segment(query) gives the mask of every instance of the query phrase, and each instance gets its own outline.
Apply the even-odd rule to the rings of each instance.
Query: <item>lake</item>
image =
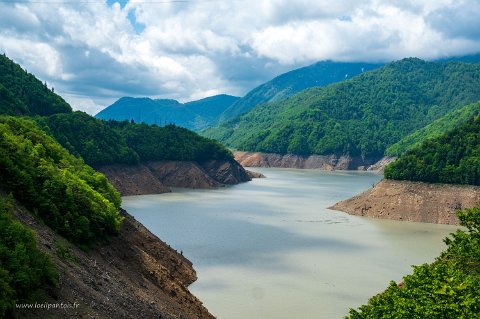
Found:
[[[400,281],[403,276],[412,272],[411,266],[432,261],[445,247],[442,239],[458,227],[453,226],[369,219],[327,209],[331,205],[369,188],[381,178],[378,174],[362,172],[253,168],[268,177],[235,186],[211,190],[177,190],[168,194],[123,197],[123,207],[155,234],[185,255],[193,264],[200,279],[189,288],[217,318],[236,319],[243,318],[343,318],[351,307],[357,307],[387,287],[390,280]]]

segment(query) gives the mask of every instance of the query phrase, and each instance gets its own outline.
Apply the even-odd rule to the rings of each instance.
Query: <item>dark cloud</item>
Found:
[[[450,38],[462,38],[476,41],[480,41],[480,3],[477,1],[464,2],[460,2],[447,7],[441,8],[430,13],[425,20],[432,28],[440,32]]]

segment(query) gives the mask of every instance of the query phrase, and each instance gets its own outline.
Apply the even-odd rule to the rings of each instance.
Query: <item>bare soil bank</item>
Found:
[[[36,220],[29,212],[17,211],[16,218],[36,231],[38,244],[41,249],[51,255],[59,271],[59,287],[49,292],[48,303],[60,303],[79,306],[67,309],[33,309],[23,310],[17,315],[21,318],[147,318],[214,318],[197,298],[190,293],[187,286],[196,280],[196,273],[189,261],[150,232],[125,211],[121,212],[125,218],[119,235],[111,239],[110,243],[87,252],[81,250],[56,234],[49,228]]]
[[[384,179],[370,189],[361,194],[335,204],[331,209],[342,211],[354,215],[397,220],[459,225],[459,221],[454,211],[466,208],[471,208],[477,206],[480,201],[480,187],[475,186],[461,185],[432,184],[417,182],[386,180]]]
[[[290,168],[306,169],[339,170],[374,170],[376,171],[383,170],[384,166],[391,162],[392,158],[383,158],[379,160],[378,158],[367,158],[346,156],[328,155],[312,155],[306,156],[290,154],[278,154],[270,153],[250,152],[234,151],[235,160],[245,167],[267,167]]]
[[[155,161],[147,162],[136,165],[125,165],[121,164],[105,166],[98,169],[101,172],[105,174],[108,179],[121,194],[123,196],[149,194],[156,194],[170,192],[170,187],[191,188],[213,188],[228,185],[232,185],[252,180],[249,173],[235,161],[208,160],[200,162],[184,161]]]

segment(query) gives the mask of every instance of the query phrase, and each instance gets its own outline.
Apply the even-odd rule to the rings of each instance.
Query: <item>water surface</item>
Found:
[[[380,176],[372,173],[344,172],[324,172],[315,170],[268,169],[254,169],[265,174],[266,178],[235,186],[213,190],[180,190],[167,194],[123,197],[123,207],[154,233],[181,252],[194,263],[199,279],[189,288],[216,317],[229,319],[242,318],[341,318],[348,314],[348,309],[365,303],[369,297],[385,289],[390,280],[400,281],[404,275],[411,273],[411,265],[430,262],[445,248],[442,239],[457,228],[452,226],[368,219],[326,209],[336,202],[359,193],[380,180]]]

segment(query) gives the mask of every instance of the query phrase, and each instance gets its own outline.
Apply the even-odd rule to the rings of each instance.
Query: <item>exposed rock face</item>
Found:
[[[389,164],[397,159],[397,157],[384,157],[382,158],[374,164],[369,166],[367,169],[369,171],[379,172],[379,173],[384,171],[384,168]]]
[[[456,210],[475,207],[480,203],[480,187],[476,186],[458,185],[434,184],[404,181],[382,180],[375,186],[361,194],[335,204],[331,209],[343,211],[353,215],[365,216],[369,217],[409,221],[459,225],[459,221],[455,213]]]
[[[149,168],[144,165],[130,165],[118,164],[116,165],[105,166],[99,169],[107,177],[110,182],[123,196],[134,195],[164,193],[172,191],[168,187],[161,183],[153,174]]]
[[[209,160],[200,163],[201,166],[213,179],[222,184],[229,185],[233,185],[238,184],[242,182],[246,182],[251,180],[249,175],[242,166],[238,165],[236,161],[224,161],[224,162],[213,160]]]
[[[235,160],[245,167],[269,167],[290,168],[311,169],[334,170],[364,170],[371,165],[375,163],[377,159],[371,158],[353,157],[349,156],[325,155],[313,155],[305,156],[289,154],[283,155],[270,153],[248,152],[234,151]]]
[[[19,211],[14,215],[23,223],[37,231],[39,248],[51,255],[59,271],[59,285],[51,294],[55,296],[46,302],[79,305],[75,308],[50,310],[40,309],[21,310],[18,318],[114,318],[125,319],[148,318],[214,318],[197,298],[190,293],[187,286],[196,280],[196,273],[189,261],[155,236],[126,212],[122,213],[125,218],[119,236],[112,238],[109,244],[94,249],[88,252],[82,251],[51,231],[51,229],[40,223],[29,213]]]
[[[246,171],[250,178],[265,178],[267,177],[263,174],[262,173],[249,170],[246,170]]]
[[[152,161],[131,166],[125,165],[111,165],[102,167],[97,170],[104,173],[109,180],[120,192],[122,196],[148,194],[154,194],[170,192],[170,187],[191,188],[212,188],[236,184],[243,182],[250,181],[251,179],[245,170],[235,161],[228,161],[211,160],[203,162],[179,161]]]
[[[222,186],[222,184],[213,179],[198,163],[186,161],[158,161],[154,162],[148,162],[145,164],[151,171],[155,177],[163,184],[170,187],[193,188],[213,188]]]

